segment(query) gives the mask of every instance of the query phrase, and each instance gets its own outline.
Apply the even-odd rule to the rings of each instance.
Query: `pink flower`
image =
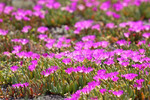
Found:
[[[98,97],[93,97],[91,98],[89,99],[91,100],[98,100]]]
[[[70,29],[66,24],[65,29],[66,30],[68,31]]]
[[[4,35],[3,36],[8,34],[8,30],[4,30],[0,29],[0,35]]]
[[[106,60],[108,61],[104,61],[104,64],[110,65],[114,64],[114,61],[112,60]]]
[[[2,21],[4,20],[0,18],[0,23],[4,22]]]
[[[86,58],[82,55],[78,55],[74,56],[74,59],[79,62],[84,62],[82,61]]]
[[[26,33],[30,30],[28,29],[31,29],[31,26],[24,26],[22,30],[22,32]]]
[[[94,41],[96,37],[95,35],[88,35],[83,37],[82,36],[82,41],[86,41],[84,42],[89,41]]]
[[[74,27],[78,29],[82,29],[81,30],[90,28],[92,26],[93,20],[83,20],[85,21],[80,21],[75,23]]]
[[[112,93],[118,97],[119,97],[124,93],[123,90],[118,90],[120,91],[113,91]]]
[[[107,2],[103,2],[100,7],[100,9],[105,11],[109,9],[110,7],[110,1],[105,1]]]
[[[33,60],[31,61],[32,65],[36,65],[34,66],[38,65],[38,61],[37,60]]]
[[[17,69],[20,67],[16,66],[12,66],[10,69],[14,72],[18,70]]]
[[[11,53],[7,51],[6,51],[4,52],[3,53],[3,54],[8,56],[9,58]]]
[[[48,36],[45,34],[41,34],[37,37],[42,40],[43,40],[47,38]]]
[[[60,8],[61,6],[62,5],[58,2],[56,2],[53,4],[53,8],[56,9]]]
[[[122,62],[121,65],[125,67],[127,67],[129,64],[129,62]]]
[[[140,79],[135,81],[137,82],[135,83],[142,84],[144,81],[144,79]]]
[[[29,65],[28,68],[30,71],[34,71],[36,66],[34,65]]]
[[[12,12],[14,8],[15,7],[10,6],[6,6],[4,10],[5,15],[6,14],[10,14],[10,12]]]
[[[144,39],[143,41],[139,41],[138,44],[139,45],[146,44],[146,41]]]
[[[113,17],[117,19],[121,18],[120,17],[120,15],[116,13],[113,13]]]
[[[14,42],[18,42],[24,45],[28,43],[30,41],[27,39],[13,39],[10,41]]]
[[[56,66],[51,66],[50,68],[46,69],[40,73],[46,77],[55,72],[56,71],[58,70],[56,69],[60,69]]]
[[[20,41],[22,44],[23,45],[27,44],[29,41],[28,39],[21,39]]]
[[[14,46],[13,49],[18,52],[21,50],[22,46]]]
[[[34,11],[33,14],[35,16],[40,17],[38,18],[44,19],[45,17],[45,13],[46,15],[47,11],[40,10],[42,11]],[[45,33],[45,28],[43,31],[43,29],[41,30],[37,31],[43,33],[44,30]],[[47,29],[48,29],[48,28],[47,27]]]
[[[110,11],[106,11],[106,15],[108,16],[112,16],[114,12]]]
[[[112,78],[111,77],[112,81],[117,82],[117,81],[119,78],[115,76]]]
[[[41,5],[36,5],[32,8],[34,9],[32,10],[39,11],[44,7]]]
[[[119,11],[123,9],[123,4],[119,3],[114,3],[116,4],[113,4],[114,9],[117,11]]]
[[[139,49],[139,51],[141,54],[145,54],[145,50],[143,49]]]
[[[134,84],[134,87],[138,89],[136,90],[140,90],[142,88],[142,84],[144,81],[144,79],[138,79],[140,80],[136,80],[136,84]]]
[[[47,29],[49,28],[42,26],[38,28],[37,31],[37,32],[44,33],[49,30]]]
[[[121,46],[126,45],[129,43],[125,40],[120,40],[116,42],[117,44]]]
[[[81,30],[82,29],[78,28],[74,31],[74,34],[79,34]]]
[[[71,74],[74,70],[74,68],[72,67],[68,68],[65,70],[66,73]]]
[[[113,23],[108,23],[107,22],[106,27],[111,29],[115,28],[115,24]]]
[[[70,63],[71,61],[71,59],[70,58],[66,58],[61,61],[66,64],[66,65]]]
[[[96,30],[100,31],[100,25],[98,24],[95,25],[94,26],[93,24],[92,29],[96,29]]]
[[[100,89],[100,94],[101,92],[103,96],[104,94],[107,90],[105,89]]]
[[[15,87],[19,88],[20,87],[24,87],[25,85],[25,87],[29,86],[29,83],[25,82],[27,83],[24,83],[20,84],[22,83],[13,84],[12,87],[17,88]]]
[[[125,79],[129,79],[127,80],[132,81],[136,76],[137,78],[138,74],[130,73],[129,74],[121,75],[121,77],[125,77]]]
[[[53,43],[47,43],[45,46],[49,49],[51,49],[53,47]]]
[[[130,33],[128,32],[129,33],[124,33],[124,35],[127,39],[129,37]]]
[[[77,6],[79,10],[83,11],[85,8],[85,6],[81,4]]]
[[[86,68],[82,71],[87,74],[88,73],[89,73],[95,69],[93,68],[90,67]]]
[[[149,38],[150,37],[150,33],[144,33],[142,36],[146,38]]]
[[[54,46],[54,47],[59,48],[61,48],[63,45],[61,41],[58,41]]]

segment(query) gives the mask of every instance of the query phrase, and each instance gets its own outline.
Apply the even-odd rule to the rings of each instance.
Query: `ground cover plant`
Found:
[[[0,99],[20,99],[37,98],[44,95],[57,94],[62,96],[66,100],[103,100],[107,99],[118,100],[150,100],[150,12],[150,0],[37,0],[33,8],[19,8],[12,6],[10,2],[0,2]]]

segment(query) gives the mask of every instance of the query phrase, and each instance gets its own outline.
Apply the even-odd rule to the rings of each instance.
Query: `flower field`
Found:
[[[66,100],[144,100],[150,100],[150,0],[37,0],[33,6],[34,7],[22,8],[18,8],[4,1],[0,3],[0,99],[8,100],[11,99],[31,99],[46,95],[60,95]]]

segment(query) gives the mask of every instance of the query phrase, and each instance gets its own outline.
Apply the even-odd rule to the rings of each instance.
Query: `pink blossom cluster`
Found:
[[[8,30],[6,30],[0,29],[0,35],[3,35],[4,36],[8,34]]]
[[[18,87],[16,88],[23,87],[28,87],[29,85],[29,83],[27,82],[25,83],[20,83],[14,84],[11,86],[15,88]]]
[[[41,18],[45,18],[46,11],[42,10],[43,7],[40,6],[39,8],[39,5],[35,5],[34,9],[33,7],[33,12],[32,10],[28,10],[20,9],[14,10],[14,7],[10,6],[5,6],[5,4],[4,3],[0,3],[0,10],[1,8],[0,13],[10,14],[15,17],[15,19],[19,21],[23,20],[26,21],[30,21],[32,16],[35,16]],[[56,6],[59,4],[55,4]]]
[[[16,66],[13,66],[9,68],[14,72],[18,70],[17,69],[20,67]]]
[[[11,52],[15,54],[19,52],[20,52],[20,51],[22,48],[22,46],[18,45],[19,46],[15,46],[12,48],[15,49]]]
[[[31,62],[32,64],[28,66],[28,68],[30,71],[34,71],[36,67],[38,64],[38,60],[32,60]]]
[[[138,89],[136,90],[141,90],[142,86],[142,84],[144,81],[144,79],[138,79],[140,80],[136,80],[134,85],[132,85],[136,88]]]
[[[49,30],[47,29],[49,28],[42,26],[38,28],[37,31],[37,32],[44,33]]]
[[[54,48],[52,47],[57,48],[61,48],[65,47],[63,48],[70,47],[71,46],[70,42],[71,44],[71,40],[64,37],[60,37],[57,42],[56,39],[54,39],[46,38],[45,36],[44,40],[46,43],[46,45],[45,46],[49,49]],[[43,36],[44,36],[44,35],[43,34]]]
[[[3,13],[8,15],[9,14],[14,10],[14,7],[10,6],[6,6],[6,4],[5,3],[1,3],[0,1],[0,14]]]
[[[109,42],[107,41],[103,41],[95,42],[95,40],[96,36],[94,35],[88,35],[83,37],[82,36],[82,41],[76,42],[75,46],[73,47],[77,50],[85,49],[89,49],[93,47],[94,48],[102,47],[105,48],[109,45]]]
[[[59,48],[63,48],[61,47],[67,48],[65,47],[70,47],[71,46],[70,42],[71,44],[71,40],[66,38],[67,37],[60,37],[57,42],[56,39],[47,38],[49,37],[45,34],[41,34],[37,37],[41,40],[43,40],[47,43],[46,44],[45,46],[49,49],[54,48],[52,47]]]
[[[23,33],[28,33],[28,31],[32,28],[29,24],[28,26],[24,26],[22,30]]]
[[[42,72],[40,73],[46,77],[53,73],[59,69],[57,66],[51,66],[51,67],[42,71]]]
[[[148,64],[149,58],[150,57],[146,57],[145,54],[145,50],[141,49],[139,49],[139,51],[125,50],[121,49],[118,49],[114,50],[115,54],[119,56],[121,56],[116,59],[120,62],[118,63],[124,66],[126,66],[130,63],[127,63],[131,61],[129,60],[135,61],[133,62],[138,62],[142,63],[147,62]]]
[[[121,16],[115,12],[109,11],[107,11],[106,14],[107,16],[111,16],[117,19],[119,19]]]
[[[127,42],[126,40],[120,40],[116,42],[119,46],[130,45],[131,42]]]
[[[29,41],[28,39],[13,39],[10,41],[17,43],[21,43],[23,45],[27,44]]]
[[[74,26],[76,29],[74,32],[75,34],[79,34],[80,31],[86,29],[90,28],[92,26],[93,20],[86,20],[82,21],[76,22]]]
[[[110,79],[115,82],[118,81],[119,77],[116,76],[120,73],[118,72],[116,72],[106,73],[106,70],[102,69],[97,71],[97,75],[96,75],[92,78],[97,81],[102,80],[106,80]]]
[[[143,33],[142,37],[143,36],[145,38],[150,38],[150,33]]]
[[[89,35],[82,37],[82,41],[86,42],[87,41],[95,41],[96,37],[95,35]]]
[[[4,20],[0,18],[0,23],[4,22],[2,21]]]
[[[105,92],[109,91],[108,92],[113,94],[117,96],[117,97],[121,97],[119,96],[123,95],[124,91],[122,90],[116,91],[103,89],[100,89],[100,92],[103,96],[105,93]]]
[[[88,41],[84,42],[80,41],[81,42],[77,42],[74,47],[76,50],[80,50],[85,49],[87,50],[93,48],[91,47],[96,48],[101,47],[106,48],[109,44],[109,42],[105,41],[96,42],[92,41]]]
[[[4,3],[0,3],[0,14],[3,13],[4,8],[6,4]]]
[[[16,11],[12,12],[12,16],[14,16],[16,20],[21,21],[21,20],[30,21],[30,17],[32,16],[32,11],[31,10],[27,10],[19,9]]]
[[[137,64],[133,64],[132,67],[137,68],[141,70],[145,69],[146,68],[150,68],[150,63],[149,64],[148,62],[150,62],[150,59],[150,58],[148,58],[144,60],[148,60],[147,61],[147,63]]]
[[[145,30],[149,30],[150,29],[150,25],[143,25],[145,24],[141,21],[134,21],[136,22],[132,21],[128,21],[130,22],[124,22],[119,24],[119,27],[124,27],[129,26],[129,29],[128,30],[132,32],[139,32]]]
[[[37,5],[45,5],[47,8],[52,9],[57,9],[61,7],[61,4],[55,0],[38,0],[37,3]]]
[[[61,61],[67,65],[68,64],[72,61],[71,60],[70,58],[65,58]]]
[[[100,31],[100,24],[94,24],[94,21],[92,20],[82,20],[84,21],[79,21],[75,23],[74,27],[77,29],[74,30],[74,34],[79,34],[82,30],[93,29],[91,30],[96,30]]]
[[[20,58],[25,58],[38,59],[40,58],[40,54],[34,53],[30,51],[30,52],[21,51],[21,52],[16,53],[16,55]]]
[[[128,74],[121,75],[121,77],[123,77],[128,80],[131,81],[136,77],[138,76],[138,74],[130,73]]]
[[[88,86],[86,86],[82,89],[81,90],[77,90],[74,94],[72,94],[70,98],[66,98],[65,100],[78,100],[80,97],[81,93],[85,94],[89,94],[91,90],[92,91],[95,87],[100,85],[100,82],[93,81],[91,82],[90,82],[86,85]]]
[[[79,66],[75,68],[71,67],[66,69],[65,72],[69,74],[71,74],[73,72],[77,73],[78,72],[83,73],[87,73],[85,74],[89,73],[95,69],[90,67],[87,68],[83,66],[81,66],[83,67]]]
[[[112,29],[118,27],[113,23],[108,23],[104,26],[107,28]]]
[[[56,55],[53,53],[49,53],[51,54],[45,53],[41,55],[45,58],[52,58]]]
[[[14,7],[10,6],[6,6],[4,9],[4,13],[6,14],[10,14],[14,9]]]

